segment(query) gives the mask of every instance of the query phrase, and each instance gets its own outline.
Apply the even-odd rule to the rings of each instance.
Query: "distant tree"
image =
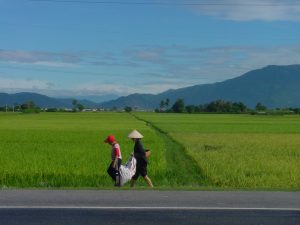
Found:
[[[197,108],[198,112],[206,112],[207,110],[206,109],[207,105],[199,105]]]
[[[78,100],[74,99],[72,101],[73,108],[73,112],[76,112],[77,110],[77,108]]]
[[[173,104],[172,108],[173,112],[180,113],[184,112],[185,108],[184,100],[183,99],[179,99]]]
[[[16,103],[14,105],[14,111],[21,111],[21,105]]]
[[[21,105],[21,109],[23,110],[28,109],[34,109],[36,106],[34,102],[32,101],[28,101],[26,102]]]
[[[125,112],[129,112],[127,113],[132,112],[132,107],[127,106],[124,108]]]
[[[165,101],[165,107],[168,109],[170,103],[170,99],[168,97]]]
[[[73,108],[72,109],[73,112],[81,111],[79,112],[84,111],[82,110],[86,107],[80,103],[79,102],[78,100],[74,99],[72,101]]]
[[[208,112],[216,112],[217,110],[217,108],[215,102],[212,102],[210,103],[205,106],[205,110]]]
[[[208,112],[227,113],[240,113],[247,112],[247,106],[241,102],[235,102],[233,103],[229,101],[220,100],[216,100],[204,105],[200,105],[199,107],[199,111],[202,112]]]
[[[189,113],[194,113],[196,108],[194,105],[189,105],[185,107],[185,110]]]
[[[300,114],[300,108],[293,108],[292,111],[293,111],[297,114]]]
[[[241,102],[237,102],[236,104],[236,102],[232,104],[232,112],[237,113],[242,113],[247,112],[247,106]]]
[[[49,108],[45,111],[48,112],[58,112],[58,109],[56,108]]]
[[[115,106],[114,105],[111,109],[110,107],[110,111],[117,111],[119,109]]]
[[[165,101],[163,100],[162,99],[159,106],[160,110],[160,111],[164,111],[165,105]]]
[[[267,109],[267,107],[262,104],[260,102],[256,104],[255,109],[257,111],[266,111]]]
[[[244,113],[249,111],[249,110],[245,104],[241,102],[233,102],[227,101],[220,99],[215,101],[209,102],[211,103],[195,106],[197,105],[189,105],[185,106],[184,103],[183,99],[177,99],[177,100],[171,108],[171,110],[165,110],[168,112],[177,112],[198,113],[202,112],[223,113]],[[155,110],[159,112],[159,109]],[[166,104],[167,99],[164,103]]]
[[[248,108],[244,103],[240,102],[238,104],[240,108],[241,112],[247,112],[248,110]]]
[[[170,99],[168,98],[165,99],[167,100],[161,100],[159,106],[159,111],[161,112],[165,111],[163,112],[168,112],[169,110]]]
[[[81,113],[85,107],[81,104],[78,103],[77,106],[77,108]]]
[[[200,106],[194,106],[195,108],[194,107],[194,112],[197,113],[201,112]]]
[[[35,104],[33,101],[28,101],[28,102],[21,104],[21,111],[24,113],[40,113],[41,109],[37,106]]]

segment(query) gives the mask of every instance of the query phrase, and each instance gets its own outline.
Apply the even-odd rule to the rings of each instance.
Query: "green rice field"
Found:
[[[138,114],[138,117],[150,122],[183,146],[186,152],[196,163],[200,169],[205,184],[209,186],[225,188],[242,188],[265,189],[300,189],[300,116],[268,116],[205,114],[200,115],[174,114],[144,114]]]
[[[154,183],[158,183],[164,176],[166,165],[163,149],[164,145],[161,138],[151,129],[142,122],[135,119],[130,115],[125,113],[45,113],[28,115],[24,114],[1,113],[0,118],[0,186],[2,187],[111,187],[113,183],[106,173],[107,168],[111,161],[111,146],[104,143],[104,139],[110,134],[114,134],[121,147],[122,154],[124,163],[133,151],[133,142],[127,138],[127,134],[133,129],[137,129],[146,136],[143,143],[146,148],[155,149],[156,153],[152,157],[149,173],[152,177]]]
[[[100,113],[46,113],[34,114],[0,113],[0,188],[111,188],[113,184],[106,171],[110,161],[110,151],[111,147],[103,142],[107,135],[114,134],[120,144],[124,163],[129,157],[133,149],[133,143],[126,135],[133,129],[138,129],[144,136],[143,143],[145,148],[151,149],[152,153],[149,160],[148,170],[149,176],[157,188],[202,189],[243,189],[300,190],[300,116],[273,116],[193,114],[136,113],[132,115],[127,113],[102,112]],[[141,187],[147,186],[141,178],[136,186]]]

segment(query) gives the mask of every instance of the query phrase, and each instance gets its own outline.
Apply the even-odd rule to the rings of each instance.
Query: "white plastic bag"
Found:
[[[131,179],[134,174],[135,174],[136,170],[136,158],[135,160],[134,156],[131,156],[125,165],[121,165],[119,170],[120,172],[120,186],[122,186]]]

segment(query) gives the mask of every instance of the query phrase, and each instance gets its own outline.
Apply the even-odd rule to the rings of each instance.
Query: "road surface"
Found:
[[[87,224],[91,225],[96,224],[117,224],[170,225],[182,224],[183,225],[195,224],[212,225],[239,225],[252,224],[275,225],[295,225],[300,224],[300,192],[221,192],[199,191],[127,191],[117,190],[113,191],[71,190],[2,190],[0,193],[0,224],[10,225],[29,224],[50,225],[59,224],[68,225]]]

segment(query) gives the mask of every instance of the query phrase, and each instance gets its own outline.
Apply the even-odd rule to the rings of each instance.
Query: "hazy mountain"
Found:
[[[208,103],[215,100],[220,99],[237,102],[240,101],[250,107],[254,107],[259,102],[271,108],[280,107],[300,107],[300,65],[291,65],[287,66],[269,66],[248,72],[238,77],[218,83],[198,85],[174,90],[170,90],[156,95],[142,94],[133,94],[126,97],[122,97],[115,100],[103,103],[102,106],[110,108],[115,107],[122,108],[126,106],[136,107],[145,109],[153,109],[158,107],[161,100],[169,98],[171,106],[178,98],[183,98],[186,104],[192,104],[196,105]]]
[[[119,108],[123,108],[127,106],[130,106],[134,108],[145,109],[153,109],[157,107],[158,105],[159,100],[159,96],[158,95],[146,94],[139,94],[135,93],[137,94],[132,94],[125,97],[121,97],[115,100],[110,101],[99,104],[104,108],[111,108],[115,107]]]
[[[300,65],[290,65],[288,66],[268,66],[262,69],[254,70],[232,79],[221,82],[210,84],[197,85],[189,87],[174,90],[170,90],[156,95],[148,94],[134,94],[124,97],[122,97],[100,104],[87,100],[81,99],[78,101],[86,107],[124,108],[126,106],[136,107],[140,109],[153,109],[159,107],[159,102],[169,97],[171,106],[178,98],[183,98],[186,104],[192,104],[196,105],[208,103],[215,100],[220,99],[237,102],[241,101],[249,107],[253,107],[259,102],[271,108],[280,107],[300,107]],[[0,106],[17,104],[21,104],[29,100],[34,101],[39,107],[64,107],[71,108],[73,98],[63,99],[57,98],[53,98],[40,94],[23,92],[23,93],[12,94],[0,93]]]
[[[25,92],[20,92],[22,93],[10,94],[4,93],[0,93],[0,106],[4,106],[6,105],[11,106],[15,104],[22,104],[28,101],[32,101],[38,106],[44,108],[52,108],[56,107],[60,108],[61,107],[72,108],[72,98],[67,99],[63,99],[53,98],[43,95],[35,93]],[[97,104],[91,101],[85,100],[79,100],[79,103],[83,104],[86,107],[95,107]]]
[[[71,99],[75,98],[79,100],[86,100],[96,103],[100,103],[116,99],[122,96],[118,95],[112,94],[106,94],[104,95],[89,95],[75,96],[71,96],[65,97],[63,98]]]

